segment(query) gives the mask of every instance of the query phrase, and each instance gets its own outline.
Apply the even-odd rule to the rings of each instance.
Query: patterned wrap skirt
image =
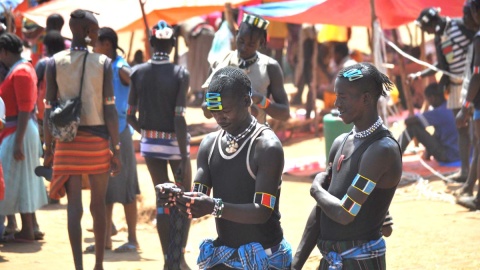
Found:
[[[57,141],[55,148],[53,167],[53,175],[50,187],[50,197],[53,199],[59,199],[65,195],[65,184],[71,175],[79,175],[86,174],[90,175],[107,173],[110,169],[110,164],[112,153],[110,150],[108,140],[79,130],[74,140],[70,142],[61,142]]]
[[[16,161],[13,156],[15,143],[16,132],[6,136],[2,142],[0,149],[0,155],[2,166],[5,185],[5,193],[4,200],[0,201],[0,215],[9,215],[17,213],[32,213],[48,203],[47,199],[45,186],[42,178],[35,175],[34,171],[36,167],[40,165],[40,158],[42,155],[42,150],[36,120],[30,119],[27,124],[25,135],[23,142],[23,153],[26,158],[22,161]]]

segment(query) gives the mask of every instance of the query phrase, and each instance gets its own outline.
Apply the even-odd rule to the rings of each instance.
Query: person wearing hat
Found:
[[[118,119],[114,96],[111,61],[105,55],[89,52],[87,45],[97,40],[99,25],[92,12],[79,9],[70,14],[69,25],[73,35],[71,48],[55,54],[47,64],[46,71],[46,78],[47,86],[45,100],[45,115],[49,115],[54,103],[59,99],[64,100],[78,97],[81,89],[82,109],[80,115],[80,122],[77,133],[73,141],[67,142],[56,141],[53,148],[54,139],[49,128],[49,117],[44,117],[44,166],[53,167],[53,176],[50,187],[50,198],[58,199],[66,194],[68,201],[68,233],[74,261],[75,269],[84,269],[82,254],[82,237],[81,220],[84,207],[82,201],[82,174],[88,174],[91,194],[90,199],[90,211],[92,215],[95,244],[95,270],[102,270],[105,250],[106,228],[106,213],[105,198],[109,179],[109,175],[117,175],[121,169],[120,146]]]
[[[437,62],[435,65],[439,69],[447,71],[453,76],[443,74],[439,82],[440,86],[448,96],[447,103],[447,108],[452,110],[455,115],[460,111],[463,102],[462,93],[462,86],[464,71],[466,67],[466,56],[468,47],[472,42],[473,35],[474,33],[466,28],[462,19],[455,19],[441,16],[439,8],[430,7],[421,11],[419,16],[416,21],[417,25],[424,31],[435,36],[434,41],[436,50]],[[469,130],[468,126],[457,127],[459,135],[458,141],[461,161],[461,169],[458,174],[452,175],[452,179],[459,182],[465,182],[469,173],[470,139]],[[428,68],[421,71],[414,73],[408,75],[407,82],[434,75],[438,72],[432,69]]]
[[[202,87],[207,88],[213,76],[218,69],[228,66],[238,67],[244,71],[252,82],[252,99],[253,103],[251,107],[252,113],[262,125],[267,123],[267,115],[275,119],[282,120],[288,120],[290,116],[289,104],[288,97],[284,88],[283,74],[280,66],[278,62],[272,58],[257,51],[266,44],[267,29],[269,22],[263,18],[249,14],[245,14],[239,27],[236,37],[236,44],[237,50],[231,52],[216,61],[212,66],[212,73]],[[204,102],[202,107],[206,117],[211,119],[212,115]]]
[[[121,147],[120,152],[122,167],[120,173],[116,176],[110,176],[106,196],[107,222],[107,233],[106,248],[112,249],[112,242],[111,238],[113,225],[112,221],[113,203],[120,203],[123,205],[128,229],[128,241],[113,251],[118,252],[134,252],[138,250],[139,246],[136,235],[137,206],[136,199],[136,195],[140,193],[136,165],[137,167],[132,138],[133,130],[129,126],[127,122],[127,114],[128,100],[131,70],[126,60],[121,56],[117,54],[117,50],[124,52],[118,45],[118,37],[116,33],[112,28],[106,27],[101,27],[98,33],[98,38],[93,50],[98,53],[103,54],[112,59],[113,79],[113,87],[115,98],[115,104],[118,116],[120,141]],[[94,245],[88,247],[93,251]]]
[[[187,69],[179,65],[171,63],[169,56],[175,44],[175,30],[163,20],[157,23],[151,30],[150,44],[154,50],[152,58],[147,62],[135,66],[132,71],[127,113],[127,121],[141,136],[140,151],[145,160],[153,182],[154,186],[164,183],[171,183],[168,174],[168,167],[170,167],[176,185],[185,191],[189,191],[191,187],[191,171],[189,137],[185,118],[187,94],[189,86],[189,73]],[[184,256],[190,223],[188,219],[177,211],[171,210],[167,207],[158,207],[156,216],[158,233],[164,255],[165,269],[189,269]]]

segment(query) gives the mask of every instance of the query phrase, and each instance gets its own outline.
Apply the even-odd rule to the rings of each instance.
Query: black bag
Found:
[[[86,59],[89,51],[86,51],[83,61],[82,76],[81,76],[79,96],[75,98],[63,101],[59,100],[52,104],[52,108],[49,115],[49,128],[54,138],[63,142],[67,142],[71,141],[75,138],[78,128],[80,121],[80,117],[82,105],[81,102],[81,98],[85,68]]]

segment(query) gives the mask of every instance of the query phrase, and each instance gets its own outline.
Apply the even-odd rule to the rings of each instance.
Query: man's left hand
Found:
[[[176,205],[180,211],[190,218],[197,218],[213,213],[214,202],[212,198],[200,192],[187,192],[180,196],[176,200]]]

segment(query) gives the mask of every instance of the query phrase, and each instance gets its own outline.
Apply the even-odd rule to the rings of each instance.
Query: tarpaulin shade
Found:
[[[290,1],[264,4],[246,7],[243,8],[246,12],[262,16],[267,19],[292,23],[329,24],[347,26],[371,26],[372,14],[370,0],[296,0]],[[375,4],[375,13],[382,27],[388,29],[394,28],[412,21],[418,17],[422,9],[429,7],[440,7],[442,16],[462,17],[462,8],[465,0],[372,0]]]
[[[139,0],[53,0],[24,12],[23,15],[40,26],[45,27],[47,17],[53,13],[58,13],[62,15],[67,23],[71,12],[76,9],[86,9],[98,13],[97,18],[101,27],[106,26],[110,27],[118,32],[144,29],[144,25]],[[250,0],[147,0],[143,0],[149,26],[155,25],[161,18],[171,24],[175,24],[192,17],[207,14],[216,11],[223,11],[225,3],[229,2],[235,7],[241,4],[245,4],[250,2]],[[67,24],[62,30],[62,36],[71,37],[71,34]]]

